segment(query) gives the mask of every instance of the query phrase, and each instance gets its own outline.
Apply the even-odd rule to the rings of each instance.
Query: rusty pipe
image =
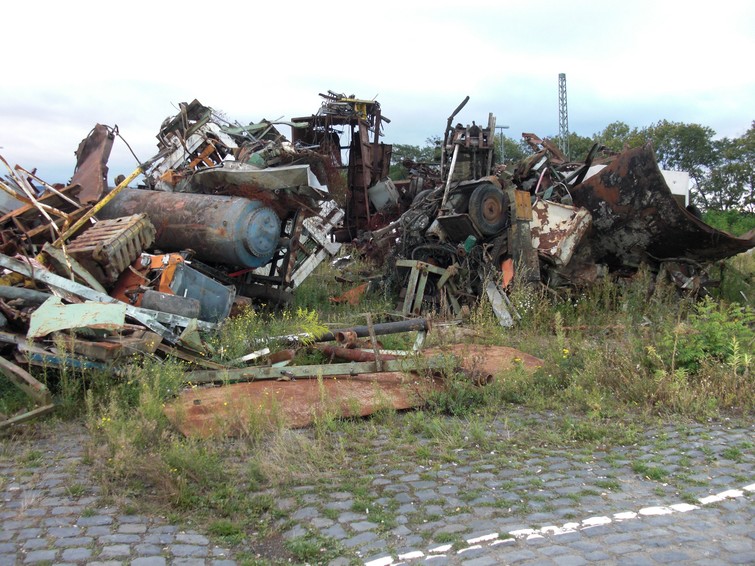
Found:
[[[344,330],[342,331],[337,331],[335,334],[335,340],[340,344],[348,346],[353,346],[356,342],[358,338],[357,334],[352,330]]]
[[[318,345],[317,348],[328,356],[340,358],[347,361],[364,362],[371,362],[376,361],[377,357],[375,351],[367,351],[359,349],[348,348],[328,345]],[[398,358],[390,354],[383,355],[379,355],[381,360],[394,360]]]
[[[415,331],[430,331],[430,321],[425,318],[416,318],[397,322],[381,323],[372,326],[375,335],[384,335]],[[314,337],[314,342],[324,342],[336,340],[336,333],[354,332],[360,338],[370,336],[369,326],[358,326],[325,333]]]

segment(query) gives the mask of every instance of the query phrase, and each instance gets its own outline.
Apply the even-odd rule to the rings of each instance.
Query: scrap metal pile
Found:
[[[707,225],[677,201],[658,166],[651,145],[609,155],[596,144],[583,162],[569,162],[553,143],[528,133],[522,135],[534,152],[510,172],[495,164],[493,138],[495,119],[491,114],[486,127],[450,125],[467,100],[447,120],[441,165],[435,170],[408,164],[419,173],[414,184],[420,189],[410,207],[395,221],[381,229],[363,233],[359,243],[370,255],[383,254],[391,266],[387,275],[404,296],[402,311],[407,315],[440,310],[458,316],[486,294],[502,325],[512,325],[512,309],[505,292],[515,275],[524,281],[540,282],[552,288],[567,287],[580,288],[608,275],[631,276],[644,264],[653,272],[666,274],[683,291],[699,294],[717,283],[707,278],[706,265],[755,247],[755,233],[738,238]]]
[[[38,408],[0,423],[6,425],[52,409],[50,393],[24,366],[106,368],[136,352],[176,356],[198,365],[193,381],[256,380],[307,374],[355,376],[356,366],[300,369],[230,368],[208,360],[200,332],[216,330],[235,311],[258,302],[282,304],[312,271],[348,241],[368,256],[384,258],[385,276],[404,295],[400,310],[406,319],[431,311],[446,311],[456,318],[486,295],[503,325],[514,323],[506,292],[514,277],[555,287],[589,285],[607,274],[632,275],[643,264],[666,274],[682,289],[700,293],[708,284],[704,265],[755,247],[755,235],[738,238],[711,228],[679,205],[670,191],[649,146],[607,156],[595,146],[584,162],[570,163],[551,142],[523,134],[534,152],[510,172],[495,162],[494,115],[483,126],[452,124],[469,97],[447,119],[440,164],[412,164],[413,178],[395,184],[387,177],[392,147],[381,142],[383,117],[378,103],[328,91],[317,114],[293,120],[291,142],[269,120],[247,125],[232,122],[195,100],[164,121],[157,134],[157,154],[109,188],[107,161],[119,130],[98,124],[78,147],[72,179],[67,185],[49,185],[32,171],[3,162],[9,172],[0,182],[0,320],[0,371],[37,401]],[[420,366],[397,363],[380,353],[371,324],[372,352],[327,352],[360,365],[358,372],[394,373],[390,380]],[[199,419],[210,401],[187,400]],[[396,408],[407,404],[404,393],[395,394]],[[230,404],[214,399],[213,412]],[[255,352],[244,358],[244,363],[265,355]],[[343,210],[330,195],[338,193]],[[142,177],[138,189],[128,185]]]
[[[72,180],[66,185],[51,185],[19,165],[12,167],[2,158],[9,174],[0,180],[2,216],[0,220],[0,265],[5,270],[0,286],[0,340],[4,345],[0,370],[39,401],[41,411],[51,409],[49,392],[20,366],[43,365],[50,367],[102,367],[135,351],[169,353],[211,368],[220,366],[203,359],[204,348],[198,332],[216,330],[233,311],[257,302],[287,303],[293,290],[326,258],[337,253],[341,245],[331,241],[330,233],[343,217],[343,210],[329,197],[323,156],[307,149],[297,150],[269,121],[243,126],[229,122],[196,100],[180,106],[180,113],[165,120],[158,132],[158,153],[126,178],[118,176],[116,188],[107,187],[108,160],[118,129],[97,124],[78,147]],[[142,174],[145,182],[137,188],[127,186]]]

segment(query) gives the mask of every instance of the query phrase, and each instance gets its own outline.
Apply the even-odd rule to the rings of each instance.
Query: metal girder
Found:
[[[378,369],[378,363],[374,361],[284,367],[254,367],[220,370],[199,370],[185,374],[185,381],[193,383],[230,382],[261,380],[289,380],[297,378],[311,378],[344,375],[354,376],[365,373],[390,372],[409,372],[448,367],[449,359],[443,356],[436,356],[429,358],[386,360],[382,360],[382,369]]]

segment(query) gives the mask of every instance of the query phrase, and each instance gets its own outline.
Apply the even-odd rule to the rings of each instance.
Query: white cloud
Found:
[[[484,122],[491,110],[514,138],[524,130],[550,136],[557,131],[557,75],[566,72],[571,130],[588,136],[616,119],[641,127],[663,118],[709,125],[721,135],[736,136],[746,130],[755,116],[755,79],[747,60],[755,50],[755,6],[745,1],[723,0],[713,3],[640,0],[630,3],[543,0],[539,2],[470,0],[462,4],[448,0],[385,1],[374,5],[356,5],[352,2],[226,2],[211,4],[194,0],[116,3],[42,0],[34,3],[15,2],[4,8],[4,44],[10,48],[4,61],[6,80],[0,98],[0,153],[25,166],[71,171],[74,149],[95,123],[117,124],[142,159],[155,151],[155,135],[163,119],[175,112],[175,104],[195,98],[242,122],[315,113],[320,103],[318,93],[331,89],[369,99],[376,95],[392,124],[386,125],[386,142],[423,144],[426,137],[441,133],[447,117],[467,94],[472,98],[458,120]],[[122,172],[134,162],[115,148],[110,170]]]

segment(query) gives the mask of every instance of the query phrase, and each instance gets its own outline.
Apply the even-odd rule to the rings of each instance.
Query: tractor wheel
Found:
[[[489,236],[496,235],[508,225],[509,219],[509,200],[504,192],[492,184],[486,183],[476,188],[471,195],[469,202],[468,213],[474,225],[483,236]]]

